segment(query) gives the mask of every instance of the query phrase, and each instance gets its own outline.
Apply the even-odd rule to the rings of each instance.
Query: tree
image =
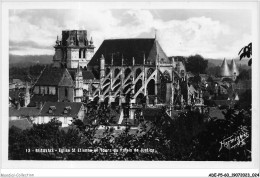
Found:
[[[112,128],[107,126],[110,124],[109,118],[110,108],[100,105],[90,105],[87,114],[87,118],[94,122],[88,122],[84,123],[76,118],[73,121],[72,128],[67,131],[60,129],[60,123],[54,119],[50,122],[45,124],[34,125],[32,129],[23,131],[15,128],[10,128],[9,133],[9,159],[18,160],[113,160],[174,160],[179,161],[183,160],[190,161],[238,160],[243,161],[247,161],[251,160],[251,113],[247,110],[233,109],[229,109],[223,112],[225,119],[212,119],[208,120],[208,115],[195,111],[185,111],[178,114],[173,120],[166,112],[165,106],[155,112],[159,113],[150,120],[145,120],[141,114],[138,115],[140,124],[137,130],[124,129],[121,133]],[[240,127],[247,128],[249,136],[246,141],[246,143],[231,150],[224,148],[220,150],[220,141],[231,136],[238,131]],[[70,148],[68,149],[78,148],[98,150],[94,152],[83,152],[45,153],[25,152],[29,148]],[[106,126],[103,132],[97,129],[99,124]],[[140,149],[153,149],[153,152],[141,152]],[[121,151],[125,149],[133,151]],[[106,152],[100,150],[111,150]],[[115,152],[112,150],[119,150]]]
[[[249,59],[248,64],[248,66],[251,66],[252,64],[252,43],[249,43],[249,44],[241,49],[238,54],[240,56],[240,60],[244,58],[248,58]]]
[[[208,61],[204,59],[201,55],[196,55],[192,56],[189,56],[187,59],[186,66],[186,70],[191,72],[195,74],[205,74],[206,72],[207,67],[208,63]]]

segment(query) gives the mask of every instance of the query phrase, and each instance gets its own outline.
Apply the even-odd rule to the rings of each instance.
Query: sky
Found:
[[[156,38],[168,56],[187,56],[199,54],[206,58],[237,58],[240,49],[252,41],[251,12],[248,10],[210,9],[206,10],[198,9],[101,9],[93,8],[91,9],[23,9],[9,10],[9,53],[15,55],[53,55],[55,42],[58,35],[61,39],[62,30],[80,30],[85,29],[88,33],[88,38],[92,37],[97,50],[98,48],[105,39],[127,38],[154,38],[156,33]]]

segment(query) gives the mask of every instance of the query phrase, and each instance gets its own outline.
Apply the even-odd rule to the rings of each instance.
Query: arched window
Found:
[[[135,78],[137,78],[141,73],[142,71],[139,67],[136,71]]]
[[[115,77],[119,74],[120,70],[121,69],[116,68],[114,72],[114,77]]]
[[[86,55],[86,50],[84,48],[83,53],[83,58],[87,57],[86,56],[85,53]]]
[[[150,68],[149,68],[147,72],[147,78],[149,78],[152,74],[154,71],[154,69]]]
[[[106,74],[107,76],[110,72],[110,69],[108,68],[106,68]]]
[[[148,95],[155,95],[155,82],[152,78],[152,81],[151,79],[147,85],[147,89]]]
[[[79,51],[79,58],[81,58],[81,48]]]
[[[65,97],[68,97],[68,90],[69,89],[65,88]]]
[[[142,86],[142,80],[140,79],[136,82],[135,87],[135,93],[137,93]]]
[[[127,78],[131,72],[131,69],[129,68],[127,68],[124,73],[125,74],[125,78]]]

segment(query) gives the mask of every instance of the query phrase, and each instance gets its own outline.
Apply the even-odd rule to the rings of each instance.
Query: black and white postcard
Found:
[[[2,73],[1,112],[2,126],[2,155],[6,164],[5,168],[11,167],[24,168],[148,168],[253,168],[259,164],[259,53],[258,2],[236,2],[231,2],[115,2],[15,2],[2,4]],[[259,177],[259,171],[247,173],[243,172],[246,176]],[[203,176],[216,177],[226,173],[222,171]],[[240,176],[235,171],[231,176]]]

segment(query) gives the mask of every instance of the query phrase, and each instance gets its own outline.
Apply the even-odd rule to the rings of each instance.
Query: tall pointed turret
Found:
[[[221,66],[220,71],[220,76],[224,77],[228,77],[231,76],[227,62],[225,58],[224,59],[224,60]]]
[[[239,72],[235,62],[234,59],[232,59],[231,64],[231,70],[230,70],[232,75],[234,75],[238,76],[239,74]]]

